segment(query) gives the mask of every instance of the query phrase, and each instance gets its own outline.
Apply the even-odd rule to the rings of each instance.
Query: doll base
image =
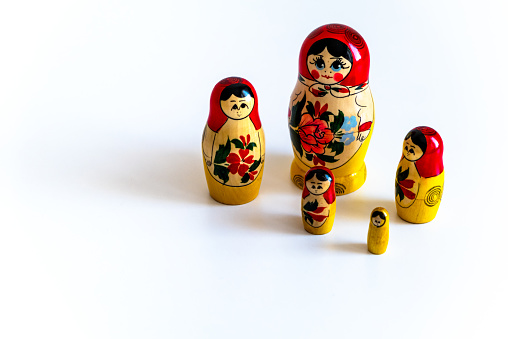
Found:
[[[396,203],[397,213],[400,218],[408,222],[417,224],[426,223],[432,221],[435,217],[437,213],[440,203],[440,199],[438,203],[431,207],[425,204],[425,200],[421,199],[416,199],[414,203],[409,207],[405,208],[400,206]]]
[[[245,204],[255,199],[258,195],[262,179],[264,164],[263,162],[260,166],[259,173],[253,182],[246,186],[234,187],[223,185],[214,179],[209,172],[204,159],[203,162],[205,171],[205,175],[210,195],[213,199],[220,203],[228,205],[236,205]]]
[[[314,227],[308,224],[302,212],[302,219],[304,227],[305,230],[309,233],[315,235],[322,235],[330,232],[332,229],[335,217],[336,211],[336,201],[334,201],[330,207],[330,213],[324,224],[319,227]]]
[[[375,226],[371,225],[369,227],[367,244],[368,246],[368,251],[373,254],[379,255],[385,253],[388,245],[389,233],[388,229],[385,230],[375,229]],[[382,227],[389,227],[386,225]]]
[[[367,173],[365,164],[364,162],[360,170],[354,173],[343,176],[339,169],[331,170],[334,175],[335,181],[335,189],[336,195],[345,195],[353,192],[359,189],[365,182]],[[303,189],[304,182],[304,178],[306,173],[297,163],[296,159],[293,159],[290,172],[291,174],[291,178],[294,184],[301,189]],[[308,166],[307,170],[311,168]]]

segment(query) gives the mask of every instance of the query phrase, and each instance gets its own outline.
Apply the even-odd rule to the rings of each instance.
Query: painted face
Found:
[[[331,182],[327,180],[323,181],[318,180],[316,175],[315,174],[312,178],[306,181],[306,186],[310,193],[314,195],[321,195],[327,191],[331,184]]]
[[[321,53],[316,55],[314,54],[310,54],[307,59],[307,67],[313,78],[321,83],[331,85],[340,82],[348,75],[351,70],[351,62],[343,57],[335,57],[329,53],[326,47]]]
[[[412,142],[411,138],[409,138],[404,141],[403,148],[403,154],[406,159],[413,162],[419,159],[423,156],[423,152],[421,148],[417,145]]]
[[[385,224],[385,220],[383,219],[378,215],[374,216],[376,217],[371,218],[372,224],[376,226],[377,227],[381,227]]]
[[[242,98],[239,98],[233,94],[232,94],[229,99],[220,101],[222,111],[230,118],[236,120],[240,120],[245,118],[251,113],[254,106],[254,98],[248,95]]]

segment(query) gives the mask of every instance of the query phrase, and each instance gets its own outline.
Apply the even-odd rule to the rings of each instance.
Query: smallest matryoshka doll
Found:
[[[323,166],[320,166],[309,169],[305,176],[301,207],[302,211],[302,220],[306,231],[312,234],[325,234],[331,231],[335,217],[336,207],[336,203],[335,182],[333,174],[329,169]]]
[[[388,244],[389,236],[389,215],[386,209],[381,207],[377,207],[372,211],[370,219],[367,242],[369,252],[376,254],[381,254],[385,253]]]
[[[235,77],[229,77],[218,82],[212,92],[210,100],[210,110],[207,123],[203,132],[202,151],[206,179],[211,197],[220,203],[233,205],[244,204],[256,198],[260,188],[263,170],[265,153],[265,139],[258,112],[258,100],[256,92],[252,84],[243,78]]]
[[[395,184],[395,196],[397,212],[400,217],[404,220],[413,223],[425,223],[433,220],[437,213],[440,204],[444,182],[443,151],[443,142],[439,134],[433,129],[429,127],[421,126],[413,129],[406,135],[403,145],[403,153],[397,169]]]

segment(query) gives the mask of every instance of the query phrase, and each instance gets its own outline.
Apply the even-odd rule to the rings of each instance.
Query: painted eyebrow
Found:
[[[236,100],[232,100],[229,102],[236,102]]]
[[[246,100],[244,98],[243,100],[239,100],[239,102],[245,102]]]

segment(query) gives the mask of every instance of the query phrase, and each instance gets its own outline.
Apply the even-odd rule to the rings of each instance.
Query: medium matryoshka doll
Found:
[[[302,218],[305,230],[312,234],[325,234],[331,231],[335,217],[336,207],[336,196],[334,188],[334,178],[333,173],[327,168],[320,165],[309,170],[305,176],[305,185],[303,189],[301,208],[302,208]]]
[[[362,186],[366,178],[366,169],[364,161],[374,123],[374,105],[369,83],[370,56],[368,48],[363,38],[354,30],[346,25],[330,24],[318,28],[308,35],[301,48],[299,59],[299,77],[291,98],[289,109],[289,128],[295,158],[291,166],[291,178],[298,187],[303,188],[303,177],[309,168],[319,165],[329,168],[335,176],[335,190],[338,195],[351,193]]]
[[[389,235],[389,215],[386,209],[381,207],[377,207],[372,211],[370,220],[367,240],[368,248],[369,252],[376,254],[381,254],[385,253],[388,245]]]
[[[258,98],[253,86],[247,80],[237,77],[230,77],[220,81],[214,88],[211,95],[209,117],[203,133],[202,146],[205,174],[210,194],[212,198],[221,203],[234,205],[247,203],[255,199],[259,192],[263,171],[265,151],[265,139],[258,112]]]
[[[400,217],[405,220],[412,223],[425,223],[434,219],[438,210],[442,194],[444,182],[443,151],[443,142],[439,134],[433,128],[422,126],[413,129],[406,135],[403,146],[403,154],[398,166],[395,184],[395,196],[397,212]]]

